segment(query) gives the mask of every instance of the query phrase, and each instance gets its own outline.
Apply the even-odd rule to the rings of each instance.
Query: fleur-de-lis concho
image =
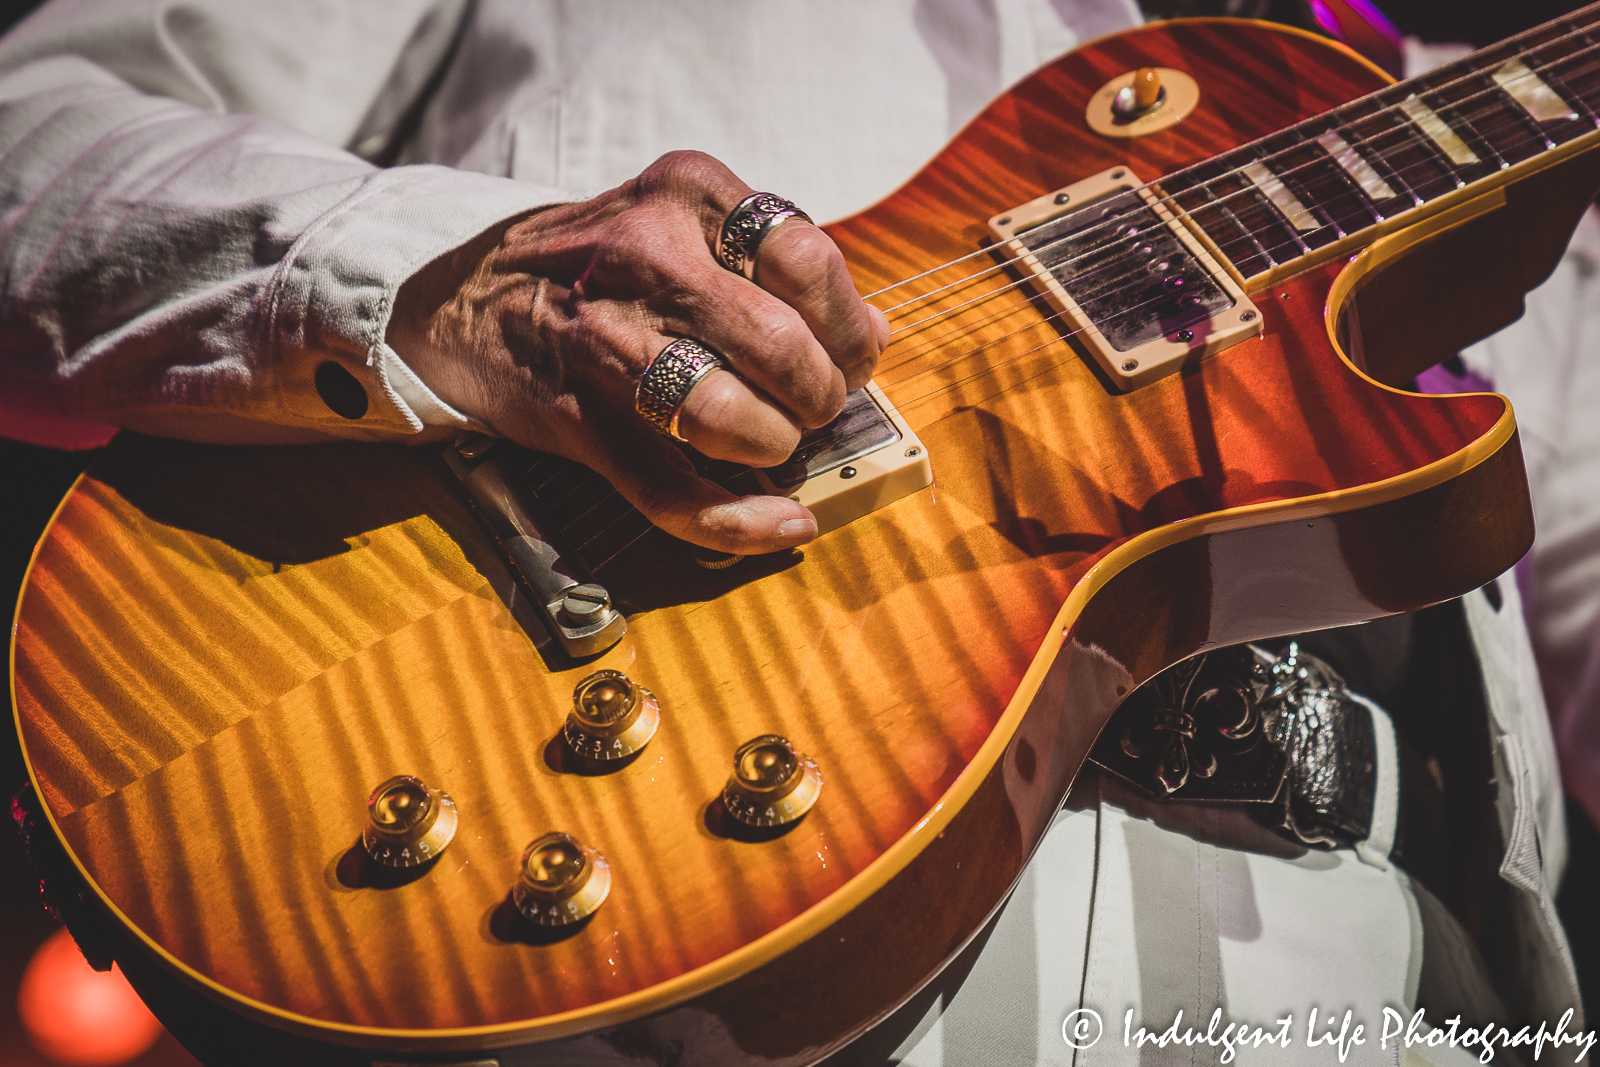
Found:
[[[1264,718],[1264,699],[1273,688],[1269,667],[1247,646],[1201,654],[1163,671],[1129,695],[1094,748],[1094,760],[1163,798],[1187,789],[1210,799],[1267,799],[1282,776],[1282,761]]]

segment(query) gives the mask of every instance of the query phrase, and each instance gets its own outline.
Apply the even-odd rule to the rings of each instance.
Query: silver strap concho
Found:
[[[694,387],[711,372],[725,366],[725,361],[710,348],[691,338],[678,338],[663,348],[647,367],[637,386],[635,402],[636,411],[656,430],[679,441],[685,440],[678,432],[679,419],[683,406]]]
[[[730,213],[722,226],[717,252],[719,262],[729,270],[754,282],[757,252],[764,239],[780,224],[790,218],[799,218],[811,223],[810,217],[789,200],[771,193],[757,192],[745,198]]]

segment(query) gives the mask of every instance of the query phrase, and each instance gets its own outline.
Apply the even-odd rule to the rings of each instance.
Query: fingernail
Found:
[[[817,528],[814,519],[806,518],[796,518],[782,521],[777,529],[778,539],[797,543],[808,540],[816,536]]]

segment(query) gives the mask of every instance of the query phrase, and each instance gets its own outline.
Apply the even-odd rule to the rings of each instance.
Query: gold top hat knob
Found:
[[[583,679],[574,690],[573,707],[563,727],[565,739],[574,752],[583,757],[599,761],[622,759],[639,751],[652,739],[660,721],[659,703],[648,690],[636,685],[622,671],[600,670]]]
[[[594,913],[606,899],[611,885],[611,871],[604,857],[564,833],[554,832],[545,834],[528,845],[523,854],[517,883],[513,891],[514,903],[523,916],[533,923],[544,926],[565,926],[579,921]]]
[[[722,793],[724,806],[732,817],[744,824],[759,827],[780,826],[800,819],[815,803],[824,781],[814,761],[796,750],[788,739],[770,734],[757,737],[741,745],[734,755],[734,769]]]
[[[451,841],[456,831],[458,816],[454,802],[441,790],[431,789],[415,776],[399,775],[386,780],[371,792],[367,800],[368,819],[362,838],[364,848],[375,861],[386,866],[402,868],[426,863],[438,856]]]

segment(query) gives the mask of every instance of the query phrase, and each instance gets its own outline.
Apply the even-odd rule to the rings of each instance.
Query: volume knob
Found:
[[[642,749],[654,736],[660,721],[659,703],[649,691],[635,684],[622,672],[614,670],[600,670],[583,679],[574,690],[573,707],[564,724],[563,733],[568,744],[579,756],[598,761],[618,760],[632,755]]]
[[[523,854],[517,883],[513,891],[513,902],[524,917],[540,926],[563,926],[575,923],[594,913],[606,899],[611,885],[611,871],[604,857],[564,833],[555,832],[545,834],[528,845]]]
[[[442,790],[431,789],[415,776],[399,775],[388,779],[371,792],[367,800],[368,820],[362,836],[363,846],[372,859],[385,866],[400,868],[416,866],[435,859],[451,841],[457,829],[458,815],[454,802]]]
[[[824,781],[815,762],[795,749],[788,739],[770,734],[757,737],[741,745],[734,755],[734,770],[722,792],[724,806],[733,818],[749,826],[764,827],[780,826],[798,820],[815,804]]]

